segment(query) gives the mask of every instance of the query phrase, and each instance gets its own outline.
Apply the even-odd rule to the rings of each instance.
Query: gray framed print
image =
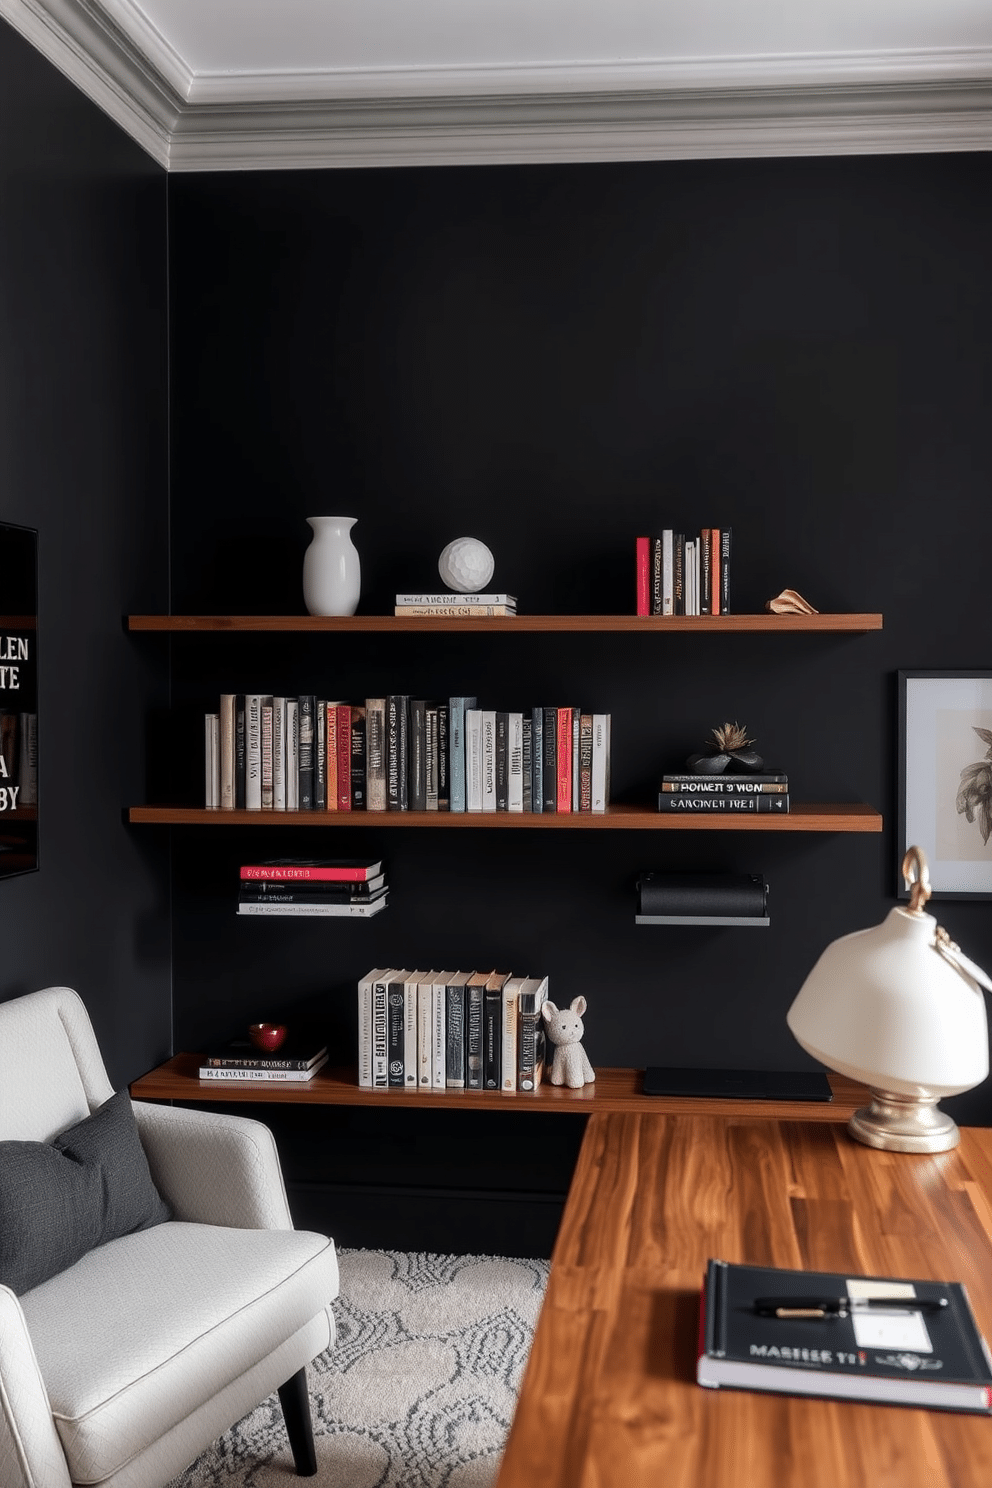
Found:
[[[916,844],[926,855],[934,898],[992,899],[992,671],[899,671],[899,790],[898,897],[909,898],[900,870],[905,849]]]
[[[0,522],[0,879],[35,870],[39,867],[38,819],[37,530]]]

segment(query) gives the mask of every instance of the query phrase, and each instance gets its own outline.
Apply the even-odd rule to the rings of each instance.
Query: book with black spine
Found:
[[[522,786],[521,809],[524,813],[532,813],[534,776],[533,765],[533,721],[531,712],[524,712],[521,716],[521,756]]]
[[[386,752],[387,810],[405,810],[409,809],[409,695],[388,695],[386,701]]]
[[[696,1378],[701,1385],[992,1415],[992,1356],[975,1320],[966,1289],[961,1283],[795,1270],[734,1264],[710,1259],[701,1296],[700,1333]]]
[[[663,548],[661,536],[655,536],[650,539],[650,612],[652,616],[660,616],[663,612]]]
[[[545,706],[543,710],[543,729],[542,812],[553,813],[557,811],[557,790],[558,744],[557,738],[558,708]]]
[[[447,1089],[464,1089],[466,1056],[465,1037],[466,984],[472,972],[459,972],[450,977],[445,986],[445,1085]]]
[[[425,742],[425,809],[429,811],[437,811],[438,807],[438,704],[432,700],[428,700],[425,705],[424,720]]]
[[[502,1086],[502,1016],[503,988],[509,979],[509,974],[494,972],[487,979],[483,996],[482,1035],[482,1067],[483,1071],[482,1088],[489,1090],[499,1090]]]
[[[721,613],[730,614],[730,572],[732,545],[732,528],[720,528],[720,595]]]
[[[262,881],[242,883],[239,896],[241,902],[328,903],[367,903],[373,901],[387,891],[384,876],[380,875],[365,884],[297,883],[274,883]]]
[[[789,814],[789,793],[769,794],[760,793],[678,794],[660,791],[658,798],[658,811],[670,814],[674,812],[689,816],[693,814],[738,813]]]
[[[388,985],[387,1004],[387,1052],[388,1088],[402,1088],[405,1082],[405,985],[407,980],[413,973],[408,969],[391,972]]]
[[[246,712],[244,695],[235,695],[235,716],[234,803],[235,809],[245,809],[246,801]]]
[[[409,741],[409,809],[413,811],[425,811],[427,807],[426,752],[426,700],[419,698],[411,698],[409,706]]]
[[[535,813],[544,813],[544,711],[543,707],[531,707],[531,810]]]
[[[508,811],[508,789],[509,767],[508,741],[509,727],[509,713],[504,710],[496,710],[495,718],[495,810],[504,812]]]
[[[236,1037],[223,1044],[210,1048],[201,1058],[201,1065],[219,1068],[250,1069],[265,1069],[299,1071],[309,1069],[328,1053],[326,1039],[316,1031],[291,1028],[279,1048],[272,1051],[261,1049],[248,1037]]]
[[[382,696],[366,698],[366,809],[370,811],[386,811],[386,698]]]
[[[313,694],[301,694],[298,700],[298,810],[314,810],[314,772],[315,720],[314,716],[316,699]]]
[[[699,536],[700,569],[699,580],[699,615],[709,615],[712,611],[712,576],[711,565],[712,547],[710,537],[710,529],[701,529]]]
[[[350,739],[350,801],[352,810],[365,810],[367,806],[367,759],[366,755],[367,743],[367,719],[365,705],[352,705],[350,711],[351,718]]]
[[[451,790],[450,781],[450,726],[449,703],[441,701],[437,706],[437,809],[441,812],[449,811]]]
[[[673,534],[672,554],[673,572],[673,615],[685,615],[685,537],[683,533],[676,530]]]
[[[314,771],[313,808],[320,811],[327,810],[330,804],[328,797],[328,752],[327,699],[315,698],[314,713],[314,737],[313,760]]]
[[[483,1086],[483,1015],[486,984],[492,973],[476,972],[468,979],[465,989],[465,1089],[470,1090],[481,1090]]]
[[[584,812],[592,812],[592,767],[593,745],[593,716],[583,712],[580,716],[578,776],[579,787],[578,797],[578,810]]]
[[[667,794],[783,794],[788,792],[788,775],[784,773],[758,773],[743,775],[710,775],[703,773],[666,774],[662,778],[660,789]]]

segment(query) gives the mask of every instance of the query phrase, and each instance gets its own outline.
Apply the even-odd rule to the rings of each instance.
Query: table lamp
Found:
[[[826,948],[806,979],[787,1014],[787,1024],[803,1049],[829,1068],[871,1087],[872,1103],[856,1111],[847,1126],[852,1135],[865,1144],[887,1151],[933,1153],[955,1148],[961,1138],[956,1123],[936,1105],[941,1098],[975,1087],[989,1074],[988,1030],[982,988],[992,991],[992,981],[965,956],[924,907],[932,892],[923,850],[911,846],[904,858],[901,871],[911,892],[909,907],[894,907],[880,925],[841,937]]]

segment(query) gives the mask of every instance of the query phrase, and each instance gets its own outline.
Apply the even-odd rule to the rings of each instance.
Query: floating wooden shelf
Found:
[[[644,633],[667,632],[864,632],[883,629],[881,613],[855,613],[795,615],[760,613],[711,616],[557,615],[519,615],[512,617],[446,617],[377,615],[338,617],[286,616],[129,615],[126,620],[129,632],[201,633],[206,632],[450,632],[623,632]]]
[[[241,826],[301,826],[327,828],[374,828],[590,830],[828,832],[879,833],[882,829],[882,815],[864,803],[796,804],[783,816],[744,813],[682,816],[673,817],[646,806],[614,805],[602,813],[465,813],[406,811],[381,812],[345,811],[228,810],[165,806],[132,806],[127,814],[131,824],[186,825],[222,827]]]
[[[719,1116],[740,1113],[741,1100],[646,1096],[643,1092],[643,1069],[599,1068],[595,1083],[575,1090],[543,1083],[535,1093],[428,1091],[402,1088],[384,1091],[358,1088],[355,1068],[324,1068],[306,1083],[199,1080],[197,1073],[200,1055],[183,1052],[131,1083],[129,1092],[134,1099],[362,1106],[390,1106],[427,1109],[523,1110],[581,1115],[596,1112],[696,1113]],[[828,1077],[835,1097],[831,1102],[747,1101],[747,1109],[755,1118],[845,1121],[857,1107],[871,1100],[868,1089],[831,1072]]]

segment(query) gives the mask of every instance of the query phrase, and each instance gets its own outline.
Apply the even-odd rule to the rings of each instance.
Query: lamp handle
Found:
[[[922,849],[917,846],[911,846],[905,853],[902,864],[902,872],[905,885],[910,891],[910,905],[909,909],[911,913],[922,913],[932,893],[927,862]]]
[[[912,846],[906,852],[901,867],[906,886],[911,890],[909,913],[924,914],[924,908],[932,893],[927,862],[923,850],[917,846]],[[980,967],[964,954],[942,926],[935,925],[933,947],[963,978],[975,985],[976,992],[980,986],[992,994],[992,981]]]

